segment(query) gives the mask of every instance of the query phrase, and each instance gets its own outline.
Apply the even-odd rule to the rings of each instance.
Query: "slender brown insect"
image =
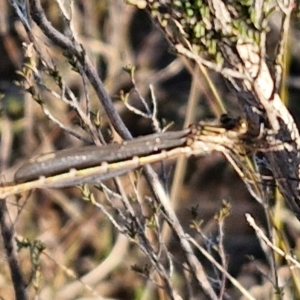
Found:
[[[233,154],[238,155],[239,136],[245,133],[245,127],[231,126],[228,130],[228,126],[223,124],[207,124],[199,123],[188,128],[177,132],[168,132],[158,133],[138,138],[118,144],[111,144],[100,147],[96,146],[87,146],[75,149],[69,149],[46,154],[28,160],[15,174],[15,183],[0,187],[0,197],[4,197],[13,194],[36,188],[59,187],[64,187],[87,183],[94,183],[117,176],[144,165],[184,155],[188,156],[193,155],[201,155],[206,154],[212,151],[220,151],[229,156]]]

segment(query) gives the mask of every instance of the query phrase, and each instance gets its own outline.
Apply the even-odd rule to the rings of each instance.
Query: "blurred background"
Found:
[[[133,136],[147,135],[155,131],[152,120],[135,114],[120,99],[128,92],[128,104],[142,111],[146,110],[136,90],[144,97],[152,110],[153,106],[149,85],[152,83],[157,105],[157,119],[162,129],[177,130],[184,128],[188,113],[190,122],[217,119],[221,112],[204,76],[192,63],[183,58],[176,57],[162,33],[149,18],[148,14],[120,1],[75,0],[72,18],[72,27],[76,37],[82,44],[98,71],[107,91],[114,101],[116,107]],[[137,246],[121,239],[109,220],[101,212],[88,202],[84,202],[78,187],[58,190],[37,190],[17,198],[7,199],[17,235],[33,240],[41,240],[46,246],[46,255],[41,255],[38,262],[39,276],[34,272],[34,265],[29,249],[23,249],[19,252],[21,267],[29,284],[30,300],[37,295],[42,299],[98,299],[88,288],[76,290],[71,288],[67,297],[64,289],[77,282],[76,278],[89,273],[105,262],[93,289],[105,299],[163,299],[157,290],[153,289],[149,296],[144,295],[147,279],[132,270],[132,266],[147,263],[146,259]],[[198,218],[202,220],[202,229],[211,244],[204,245],[209,249],[219,237],[218,225],[214,217],[221,208],[224,200],[231,204],[230,214],[226,219],[224,230],[224,246],[228,261],[228,271],[247,287],[262,287],[265,279],[263,273],[268,271],[267,260],[258,240],[246,221],[244,213],[251,213],[262,226],[266,225],[263,207],[251,197],[244,184],[223,156],[217,152],[205,157],[190,158],[182,171],[183,183],[176,189],[177,213],[185,229],[201,241],[203,237],[197,235],[191,227],[192,207],[197,206]],[[21,79],[17,72],[24,64],[24,43],[29,41],[17,15],[13,13],[7,1],[0,0],[0,91],[3,95],[1,101],[1,137],[0,154],[2,183],[11,181],[15,170],[27,159],[39,154],[82,145],[81,141],[70,135],[47,116],[36,102],[15,83]],[[44,55],[57,69],[80,103],[85,100],[88,90],[92,119],[100,121],[106,141],[114,139],[111,127],[95,93],[70,66],[62,51],[56,47],[32,24],[38,42]],[[289,74],[284,84],[288,95],[288,106],[298,124],[300,114],[299,97],[300,79],[299,74],[300,64],[299,23],[294,15],[289,33]],[[77,114],[69,105],[46,92],[43,99],[52,116],[69,128],[88,138]],[[212,73],[210,77],[221,96],[223,104],[232,115],[239,115],[237,100],[228,90],[226,84],[220,76]],[[5,254],[0,255],[0,298],[5,299],[14,299]],[[64,27],[58,2],[44,0],[42,4],[53,26],[63,32]],[[153,165],[171,194],[175,161]],[[286,223],[285,233],[294,251],[298,252],[299,228]],[[275,18],[271,23],[268,42],[271,52],[278,37],[278,23]],[[43,74],[42,79],[54,92],[61,93],[52,79]],[[239,293],[228,283],[228,294],[234,299],[240,299]],[[123,68],[129,65],[135,67],[134,82]],[[170,249],[176,259],[180,258],[175,241],[171,240]],[[212,277],[215,271],[212,266],[199,255]],[[147,187],[141,177],[138,187],[147,195]],[[130,186],[130,179],[123,179],[125,187]],[[183,284],[178,277],[178,287],[184,291]],[[37,59],[37,68],[42,68],[42,62]],[[188,106],[192,101],[193,105],[191,114]],[[200,292],[197,299],[206,299]],[[98,198],[103,199],[100,191]]]

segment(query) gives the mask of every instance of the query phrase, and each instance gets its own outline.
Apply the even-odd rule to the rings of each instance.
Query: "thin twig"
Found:
[[[1,233],[8,263],[14,288],[15,296],[17,300],[27,300],[28,298],[26,289],[26,285],[20,266],[17,253],[17,247],[14,238],[15,233],[13,224],[8,220],[8,212],[6,204],[6,201],[2,200],[4,201],[0,201],[0,219]]]
[[[192,238],[191,237],[187,237],[187,238],[210,262],[223,273],[238,290],[249,300],[255,300],[255,299],[239,282],[233,277],[229,274],[227,270],[225,270],[223,266],[216,261],[214,257],[212,257],[210,253],[206,251],[203,247],[199,246],[197,242]]]
[[[246,214],[246,218],[249,224],[255,231],[259,239],[265,242],[266,245],[270,247],[270,248],[288,261],[292,262],[295,266],[295,267],[300,268],[300,262],[291,255],[285,252],[281,249],[272,243],[264,233],[262,229],[257,225],[254,219],[250,214]]]
[[[95,91],[116,131],[125,139],[131,139],[132,135],[131,134],[124,124],[120,116],[116,110],[94,66],[89,59],[81,46],[75,39],[69,39],[53,27],[46,17],[43,9],[41,5],[39,0],[30,0],[29,2],[31,14],[32,18],[47,37],[58,46],[69,53],[77,58],[82,65],[85,74],[89,80]]]

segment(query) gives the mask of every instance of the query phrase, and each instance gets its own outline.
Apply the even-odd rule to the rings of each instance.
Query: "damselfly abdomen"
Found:
[[[186,129],[178,132],[169,132],[159,133],[138,138],[118,144],[117,143],[105,145],[101,147],[93,146],[87,146],[74,149],[68,149],[46,154],[30,159],[22,166],[17,171],[14,178],[17,183],[20,183],[37,179],[42,176],[47,177],[67,172],[72,169],[79,170],[96,166],[105,163],[109,164],[126,160],[131,159],[136,156],[145,156],[151,153],[152,154],[158,153],[163,150],[166,150],[185,145],[190,129]]]

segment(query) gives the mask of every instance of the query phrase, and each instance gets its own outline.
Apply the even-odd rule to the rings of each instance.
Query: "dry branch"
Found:
[[[299,155],[300,143],[298,130],[292,117],[278,94],[275,82],[276,76],[272,76],[275,68],[267,63],[266,47],[267,49],[266,37],[268,30],[268,21],[274,10],[279,13],[281,21],[288,19],[295,5],[293,1],[256,1],[247,3],[225,2],[220,0],[198,1],[164,1],[148,0],[143,2],[145,8],[165,34],[174,50],[200,64],[220,73],[228,82],[232,91],[238,99],[238,103],[248,124],[249,145],[252,145],[252,151],[254,155],[259,151],[263,152],[269,168],[276,180],[282,194],[290,207],[300,220],[299,184],[300,180],[299,167],[300,160]]]

